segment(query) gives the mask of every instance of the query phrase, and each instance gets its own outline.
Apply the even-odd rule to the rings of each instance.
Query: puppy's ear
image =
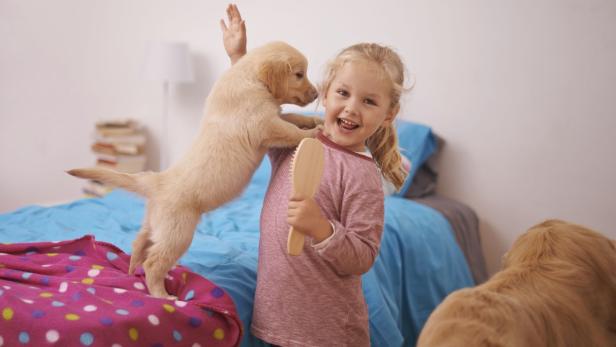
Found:
[[[289,64],[280,59],[281,60],[275,59],[276,60],[271,60],[263,64],[260,68],[258,75],[260,80],[265,84],[272,95],[277,99],[282,100],[286,96],[288,88],[288,76],[291,71]]]

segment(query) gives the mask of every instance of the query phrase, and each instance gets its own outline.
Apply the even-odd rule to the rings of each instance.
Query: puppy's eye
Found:
[[[304,77],[304,73],[303,72],[299,72],[294,75],[299,79],[302,79]]]

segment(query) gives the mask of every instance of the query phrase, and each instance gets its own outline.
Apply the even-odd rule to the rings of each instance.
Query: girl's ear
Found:
[[[382,124],[383,126],[387,126],[391,125],[398,113],[400,109],[400,105],[398,102],[398,104],[390,109],[387,114]]]

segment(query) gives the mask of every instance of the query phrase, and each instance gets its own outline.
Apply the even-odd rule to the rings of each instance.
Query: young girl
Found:
[[[290,167],[294,148],[270,150],[269,154],[272,165],[272,175],[262,208],[257,282],[251,330],[255,336],[274,345],[289,346],[370,346],[367,306],[362,293],[361,275],[370,269],[378,253],[384,221],[384,197],[382,189],[381,174],[400,189],[406,175],[402,168],[395,130],[392,123],[399,109],[399,100],[403,85],[403,65],[397,54],[390,49],[376,44],[362,43],[343,49],[330,65],[322,89],[322,103],[325,108],[324,129],[318,136],[325,149],[324,175],[315,198],[299,199],[291,196]],[[234,63],[246,50],[245,27],[237,8],[231,4],[227,10],[229,27],[222,21],[223,39],[228,55]],[[290,225],[305,234],[307,240],[300,256],[287,255],[287,239]]]

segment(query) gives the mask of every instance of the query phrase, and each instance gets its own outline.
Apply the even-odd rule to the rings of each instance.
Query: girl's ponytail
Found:
[[[398,149],[398,141],[396,131],[392,122],[388,125],[379,127],[375,133],[367,139],[366,144],[381,171],[382,175],[396,187],[398,191],[403,185],[408,173],[403,167],[400,153]]]

